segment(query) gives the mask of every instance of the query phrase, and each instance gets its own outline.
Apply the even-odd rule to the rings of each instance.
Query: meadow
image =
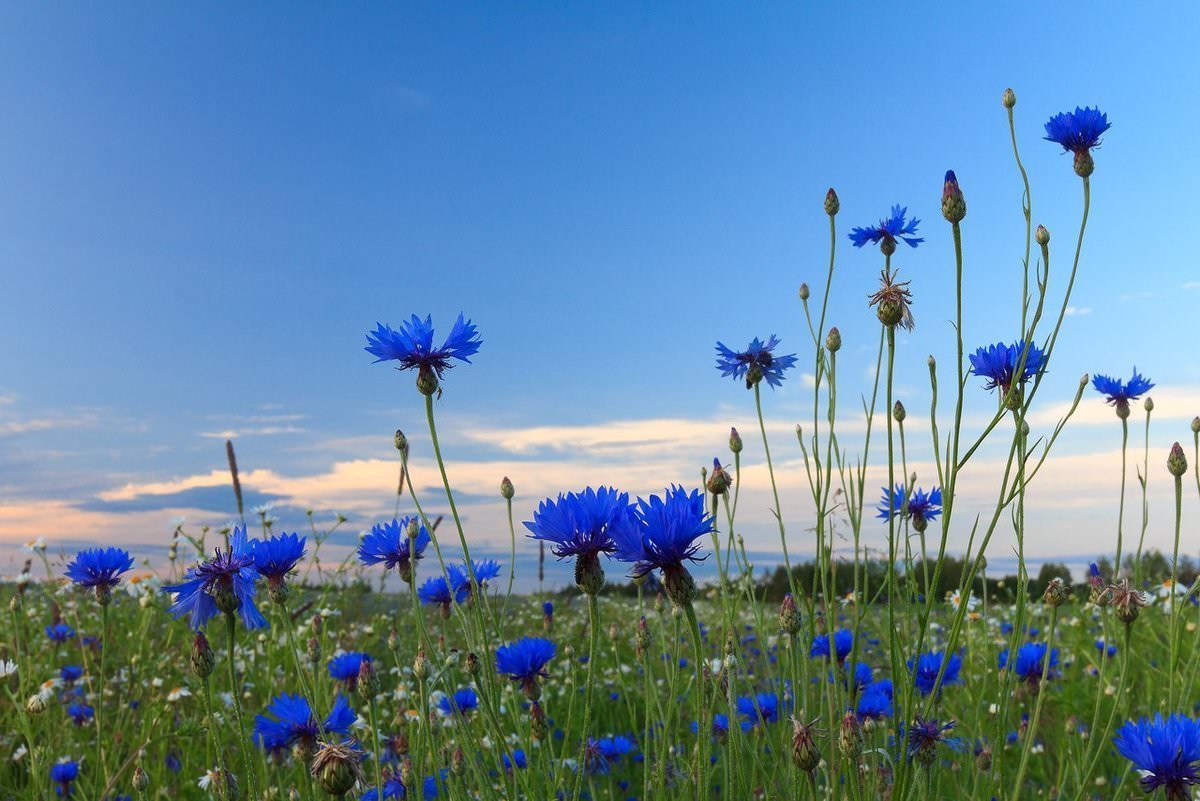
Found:
[[[1022,184],[1024,295],[1015,306],[1011,340],[957,344],[955,364],[896,365],[896,331],[911,328],[918,291],[894,263],[922,244],[921,223],[898,205],[873,226],[839,228],[840,199],[832,188],[813,208],[830,222],[828,272],[823,289],[801,285],[799,298],[810,339],[799,356],[766,331],[742,349],[717,342],[715,379],[732,383],[756,412],[758,431],[731,431],[709,466],[684,466],[656,493],[637,497],[612,486],[570,487],[545,500],[521,496],[519,475],[496,487],[508,510],[508,558],[483,558],[455,503],[453,456],[438,445],[437,400],[481,351],[482,335],[464,314],[439,338],[427,316],[369,330],[366,352],[417,386],[411,402],[424,416],[444,493],[422,498],[407,479],[411,444],[403,431],[392,433],[400,477],[396,519],[380,520],[340,563],[320,555],[344,520],[276,521],[268,508],[244,509],[232,443],[228,452],[235,525],[174,529],[167,564],[140,564],[121,546],[58,554],[52,543],[31,539],[25,570],[2,586],[5,622],[0,630],[0,798],[155,799],[712,799],[1187,799],[1200,797],[1200,588],[1183,514],[1185,498],[1200,497],[1200,417],[1166,455],[1137,445],[1153,414],[1149,378],[1083,375],[1063,417],[1044,431],[1027,422],[1054,354],[1076,282],[1088,280],[1083,253],[1096,148],[1110,124],[1097,108],[1077,108],[1049,119],[1041,146],[1060,146],[1080,185],[1080,222],[1051,266],[1051,233],[1036,223],[1014,118],[1017,97],[1008,89],[1001,99]],[[1121,427],[1124,470],[1114,477],[1113,536],[1081,582],[1050,570],[1026,571],[1026,494],[1080,403],[1106,403]],[[738,526],[743,462],[764,462],[776,488],[772,450],[800,447],[814,516],[810,527],[790,531],[777,513],[781,567],[772,578],[757,574]],[[879,251],[879,284],[865,285],[862,312],[879,320],[874,392],[863,399],[838,397],[839,330],[827,319],[829,286],[846,242]],[[930,382],[933,475],[910,472],[905,408],[894,392],[900,371]],[[788,444],[768,438],[769,395],[803,364],[811,371],[813,413]],[[956,515],[956,488],[984,444],[1006,450],[988,515]],[[551,592],[514,593],[517,554],[531,549],[573,565],[575,586]],[[1166,554],[1145,550],[1147,474],[1174,482],[1174,548]],[[965,195],[954,172],[945,173],[940,209],[953,234],[957,307],[939,310],[962,332]],[[995,414],[977,429],[964,420],[964,398],[989,393]],[[1016,552],[1018,572],[1003,578],[988,573],[987,554]],[[887,553],[873,555],[861,544],[869,525],[887,528]],[[888,475],[882,494],[867,477],[879,465]],[[865,423],[864,434],[841,435],[848,417]],[[847,529],[849,547],[835,546],[834,525]]]

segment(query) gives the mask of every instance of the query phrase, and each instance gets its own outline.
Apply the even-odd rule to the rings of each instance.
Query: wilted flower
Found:
[[[882,270],[880,280],[880,288],[869,297],[869,305],[876,308],[877,317],[882,324],[890,328],[898,325],[906,330],[912,330],[915,323],[911,310],[912,295],[908,287],[911,282],[896,282],[898,271]]]

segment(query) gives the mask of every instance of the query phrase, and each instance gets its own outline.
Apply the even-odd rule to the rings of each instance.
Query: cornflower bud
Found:
[[[215,666],[215,655],[206,637],[203,632],[196,632],[191,651],[191,665],[193,673],[199,678],[204,679],[211,675]]]
[[[1170,451],[1167,461],[1167,467],[1172,476],[1178,478],[1182,476],[1186,473],[1188,466],[1186,456],[1180,444],[1175,442]]]
[[[502,480],[500,486],[500,493],[502,497],[507,500],[511,500],[515,494],[515,489],[510,479],[506,475]]]
[[[842,344],[842,339],[839,330],[835,325],[828,330],[825,342],[826,349],[831,353],[835,353],[839,351]]]
[[[840,209],[840,201],[834,189],[830,188],[827,192],[824,203],[824,209],[827,215],[832,217],[837,215]]]
[[[799,290],[799,296],[802,301],[807,301],[810,296],[810,289],[807,283],[801,283]]]
[[[1014,90],[1010,88],[1006,88],[1003,93],[1002,98],[1002,102],[1005,108],[1010,110],[1016,106],[1016,96]]]
[[[737,454],[741,452],[743,448],[743,442],[736,428],[731,427],[729,443],[730,449],[732,453]],[[1197,418],[1197,424],[1200,424],[1200,418]]]
[[[779,624],[782,631],[790,636],[794,636],[799,632],[801,625],[801,616],[793,597],[789,592],[784,597],[781,603],[779,614]]]
[[[950,222],[956,224],[960,222],[965,218],[966,210],[966,202],[953,170],[947,170],[945,177],[942,204],[942,212],[945,219]]]

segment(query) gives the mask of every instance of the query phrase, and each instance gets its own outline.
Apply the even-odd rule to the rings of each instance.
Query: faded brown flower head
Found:
[[[890,272],[886,269],[881,272],[881,288],[870,296],[870,306],[877,307],[877,315],[882,323],[890,327],[898,324],[906,330],[912,331],[915,323],[910,307],[912,295],[908,288],[910,282],[896,282],[897,271]]]
[[[1128,577],[1109,587],[1109,592],[1111,603],[1115,610],[1117,615],[1123,622],[1132,623],[1140,615],[1140,609],[1146,607],[1148,603],[1145,594],[1131,586]]]

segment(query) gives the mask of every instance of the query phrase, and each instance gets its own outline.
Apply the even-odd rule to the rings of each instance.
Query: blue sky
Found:
[[[286,528],[306,505],[349,514],[348,537],[391,509],[391,430],[410,430],[420,467],[423,415],[410,378],[374,364],[361,349],[366,329],[419,312],[446,328],[461,309],[480,326],[485,343],[474,365],[451,371],[438,411],[481,543],[507,538],[490,488],[507,472],[518,486],[518,516],[561,482],[611,482],[641,493],[671,481],[694,481],[701,463],[721,451],[730,423],[750,424],[750,396],[711,369],[715,339],[737,344],[774,332],[811,364],[796,286],[822,284],[828,251],[825,188],[840,193],[838,262],[828,316],[843,332],[843,399],[865,388],[878,330],[863,301],[878,274],[878,253],[851,249],[843,234],[902,203],[923,220],[924,245],[895,259],[916,296],[917,331],[900,339],[898,393],[914,409],[928,406],[927,354],[952,368],[953,267],[949,228],[938,212],[943,171],[955,168],[966,194],[966,337],[970,346],[1016,337],[1023,227],[1001,91],[1016,88],[1018,139],[1033,182],[1034,217],[1053,232],[1051,297],[1060,299],[1080,211],[1080,182],[1057,147],[1039,139],[1045,118],[1076,105],[1100,104],[1114,124],[1096,158],[1091,219],[1075,296],[1045,388],[1046,426],[1084,372],[1126,373],[1134,363],[1158,382],[1151,448],[1152,499],[1168,490],[1154,470],[1200,408],[1200,369],[1194,357],[1200,282],[1191,235],[1198,168],[1185,138],[1200,122],[1193,83],[1195,6],[990,7],[787,7],[308,4],[37,5],[0,9],[0,137],[0,330],[7,345],[0,375],[0,550],[42,533],[54,544],[112,538],[152,549],[177,513],[198,524],[229,518],[222,438],[232,434],[255,496],[276,500]],[[1117,423],[1092,394],[1041,497],[1046,556],[1093,553],[1115,515]],[[767,401],[780,460],[799,458],[790,427],[811,415],[801,370]],[[799,471],[782,505],[803,551],[805,519]],[[746,527],[754,546],[773,548],[765,497]],[[1152,509],[1150,541],[1166,543],[1169,510],[1164,493]],[[989,399],[977,391],[968,410],[987,414]],[[995,478],[980,466],[979,497]]]

